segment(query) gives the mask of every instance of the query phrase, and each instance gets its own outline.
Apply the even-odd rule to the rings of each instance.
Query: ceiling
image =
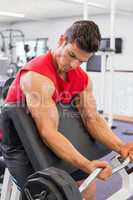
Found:
[[[51,18],[71,17],[74,16],[82,16],[83,14],[83,5],[82,0],[22,0],[24,1],[16,0],[0,0],[0,12],[11,12],[16,13],[23,14],[26,16],[23,18],[13,17],[9,16],[9,17],[5,16],[5,17],[0,15],[0,23],[13,23],[22,21],[37,20],[41,20]],[[88,7],[89,15],[96,15],[109,14],[110,0],[88,0]],[[117,7],[119,11],[119,13],[129,14],[133,15],[133,0],[117,0]],[[89,4],[92,3],[97,5],[97,8]]]

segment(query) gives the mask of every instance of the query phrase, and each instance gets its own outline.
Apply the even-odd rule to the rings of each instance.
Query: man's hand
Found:
[[[133,142],[130,142],[124,145],[120,148],[120,153],[123,158],[127,158],[129,156],[132,162],[133,162]]]
[[[98,178],[105,181],[106,180],[108,180],[106,179],[112,175],[112,169],[108,162],[104,161],[96,160],[94,160],[90,162],[89,169],[91,173],[97,168],[102,168],[103,169],[98,176]]]

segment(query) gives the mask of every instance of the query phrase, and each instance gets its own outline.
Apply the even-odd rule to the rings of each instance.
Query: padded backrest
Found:
[[[25,108],[19,107],[17,105],[13,104],[11,105],[7,105],[2,108],[2,127],[5,141],[8,142],[5,135],[12,134],[16,134],[16,137],[9,137],[7,135],[7,138],[11,139],[12,138],[12,143],[19,145],[20,141],[21,141],[28,156],[33,167],[36,171],[44,169],[52,165],[54,161],[55,162],[58,162],[56,157],[44,144],[41,140],[38,133],[35,125],[30,115],[26,113],[26,112]]]
[[[63,169],[70,173],[77,169],[66,162],[65,162],[57,157],[41,140],[34,122],[30,114],[26,112],[26,109],[22,107],[19,107],[15,104],[11,104],[9,105],[5,105],[2,110],[2,121],[4,134],[14,134],[18,135],[18,139],[14,142],[19,142],[21,141],[27,154],[32,165],[35,170],[36,171],[44,169],[53,166]],[[110,152],[104,145],[99,144],[90,137],[82,122],[79,114],[75,108],[70,105],[66,106],[59,104],[57,107],[59,112],[60,120],[60,124],[59,129],[72,143],[80,152],[90,160],[94,159],[98,159]]]
[[[6,98],[9,88],[15,78],[13,77],[9,78],[5,81],[5,82],[2,88],[1,94],[1,98],[4,99]]]

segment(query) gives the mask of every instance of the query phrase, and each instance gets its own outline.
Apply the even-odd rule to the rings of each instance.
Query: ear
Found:
[[[65,35],[60,35],[59,39],[58,40],[58,46],[60,46],[66,43]]]

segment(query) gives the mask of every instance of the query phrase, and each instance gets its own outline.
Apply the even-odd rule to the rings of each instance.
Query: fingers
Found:
[[[102,180],[105,180],[103,181],[108,180],[106,179],[112,175],[112,167],[107,163],[109,162],[103,161],[102,160],[101,164],[100,164],[103,169],[99,175],[98,177]]]
[[[99,168],[104,168],[110,165],[109,164],[107,161],[102,161],[98,160],[100,161],[94,161],[96,162],[96,166],[97,164]]]
[[[108,180],[106,179],[112,175],[112,168],[109,166],[105,166],[107,167],[103,169],[101,173],[100,173],[98,177],[102,180],[105,180],[103,181]]]
[[[129,156],[132,162],[133,162],[133,142],[129,142],[129,143],[124,145],[124,146],[121,147],[120,153],[121,155],[124,159]]]
[[[130,150],[129,152],[129,156],[132,163],[133,161],[133,150]]]
[[[122,148],[121,151],[121,156],[125,159],[127,157],[128,157],[129,152],[127,148]]]
[[[103,168],[103,169],[99,175],[98,176],[99,179],[104,180],[108,180],[106,179],[112,175],[112,168],[109,164],[108,162],[104,161],[94,161],[95,168]]]

